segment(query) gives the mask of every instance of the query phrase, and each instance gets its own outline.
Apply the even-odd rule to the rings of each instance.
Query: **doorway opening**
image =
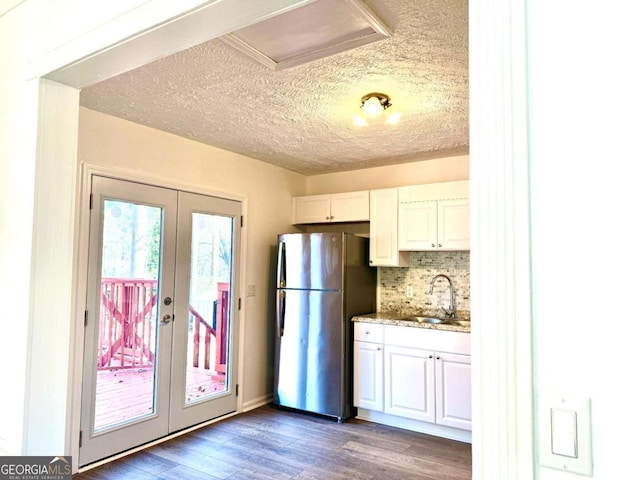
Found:
[[[234,302],[241,207],[241,202],[94,175],[90,178],[92,205],[90,214],[87,294],[84,347],[81,428],[84,437],[80,447],[79,465],[84,465],[236,410],[237,356],[237,317]]]

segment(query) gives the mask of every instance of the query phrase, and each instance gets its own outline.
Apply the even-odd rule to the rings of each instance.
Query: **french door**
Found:
[[[81,427],[80,466],[85,465],[207,420],[235,411],[237,390],[237,310],[236,287],[241,206],[239,202],[94,175],[91,180],[92,204],[90,217],[88,281],[84,347]]]

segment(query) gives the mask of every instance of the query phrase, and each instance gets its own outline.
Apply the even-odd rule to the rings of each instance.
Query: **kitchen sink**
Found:
[[[443,319],[435,317],[425,316],[409,316],[401,319],[407,321],[411,321],[421,323],[438,324],[459,326],[464,327],[470,327],[470,320],[450,319]]]
[[[442,319],[434,317],[422,316],[407,316],[409,317],[405,317],[401,320],[412,321],[414,321],[420,323],[427,323],[436,324],[447,323],[450,321],[447,319]]]

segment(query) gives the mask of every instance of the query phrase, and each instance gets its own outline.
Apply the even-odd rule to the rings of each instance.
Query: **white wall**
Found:
[[[73,0],[26,0],[19,2],[8,0],[0,4],[0,57],[3,63],[0,72],[0,168],[0,287],[5,298],[12,300],[0,322],[0,364],[2,384],[11,386],[11,395],[3,395],[0,411],[0,453],[58,454],[73,451],[77,442],[68,417],[74,408],[67,385],[70,366],[66,356],[72,346],[69,335],[73,321],[74,287],[68,279],[73,277],[73,260],[77,246],[74,229],[77,222],[75,174],[76,125],[69,120],[71,112],[77,110],[77,88],[139,66],[154,59],[228,32],[300,4],[307,0],[238,0],[234,1],[190,0],[179,2],[148,0],[104,2]],[[41,78],[54,73],[59,85]],[[58,122],[50,112],[59,112],[63,121]]]
[[[640,169],[638,149],[638,122],[640,73],[636,61],[640,36],[637,21],[640,10],[636,3],[617,0],[612,2],[529,2],[529,80],[532,223],[532,250],[536,391],[540,396],[552,391],[592,398],[594,477],[603,480],[638,477],[636,434],[640,431],[638,373],[638,345],[640,334],[637,307],[639,288],[636,268],[640,265],[640,226],[638,219]],[[580,479],[584,477],[541,467],[539,478],[543,480]]]
[[[90,110],[80,108],[78,156],[79,161],[99,166],[119,168],[164,179],[170,182],[246,197],[248,208],[245,224],[247,241],[246,274],[243,285],[256,284],[256,296],[242,299],[245,306],[243,400],[246,405],[263,401],[271,395],[273,328],[268,322],[272,308],[269,295],[270,271],[278,233],[294,231],[290,223],[290,197],[303,193],[305,176],[236,154]]]
[[[35,161],[35,136],[37,117],[37,81],[23,82],[21,57],[29,52],[25,45],[13,41],[18,34],[18,29],[11,22],[13,15],[0,16],[0,56],[4,65],[0,70],[0,287],[4,297],[11,300],[6,313],[0,319],[0,381],[5,385],[11,385],[16,394],[2,396],[0,411],[0,452],[19,452],[25,401],[27,325],[30,292],[31,240],[33,220]]]
[[[382,188],[389,188],[397,186],[464,180],[469,180],[469,155],[448,157],[380,167],[313,176],[308,178],[307,194],[335,193]]]

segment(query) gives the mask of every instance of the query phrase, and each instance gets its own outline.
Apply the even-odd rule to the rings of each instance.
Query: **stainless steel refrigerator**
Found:
[[[334,417],[341,422],[353,415],[352,383],[353,355],[352,351],[353,333],[352,316],[360,314],[374,312],[376,307],[376,269],[369,267],[369,247],[368,239],[344,233],[279,234],[278,243],[275,358],[274,385],[274,405]]]

